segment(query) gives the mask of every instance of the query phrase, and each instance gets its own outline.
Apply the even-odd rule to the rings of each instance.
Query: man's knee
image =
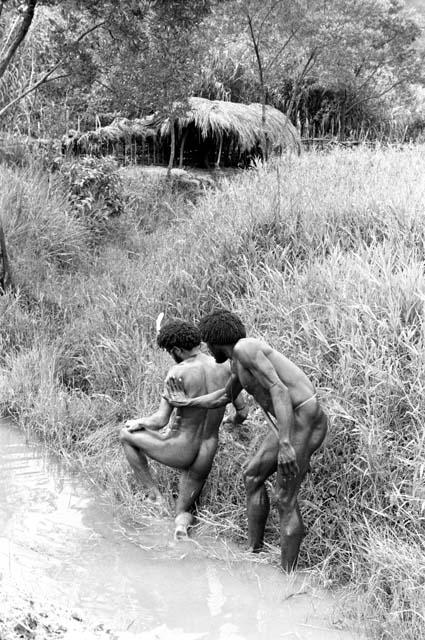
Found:
[[[125,427],[124,427],[120,429],[119,436],[119,440],[121,444],[122,445],[126,445],[126,444],[134,447],[137,448],[136,445],[134,435],[133,433],[128,431],[129,430]]]
[[[183,483],[187,483],[192,486],[197,487],[202,487],[205,483],[208,477],[211,467],[203,467],[197,465],[197,468],[191,467],[187,470],[186,481],[182,478]]]
[[[289,517],[295,509],[297,500],[296,496],[296,492],[294,491],[293,487],[282,484],[279,483],[275,491],[275,496],[279,512],[281,515],[286,515]]]
[[[206,476],[202,474],[192,472],[194,471],[189,471],[186,477],[186,480],[182,480],[183,489],[185,484],[191,492],[193,488],[197,489],[198,487],[202,487],[206,480]]]
[[[122,427],[119,432],[119,440],[121,444],[128,442],[128,436],[130,436],[131,435],[125,427]]]

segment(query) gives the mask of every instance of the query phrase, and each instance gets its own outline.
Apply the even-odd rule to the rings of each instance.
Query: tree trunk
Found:
[[[259,46],[259,41],[255,36],[253,24],[251,15],[247,11],[246,15],[252,42],[257,62],[259,80],[262,99],[262,139],[261,143],[263,155],[263,160],[268,160],[268,138],[266,128],[266,105],[267,91],[265,85],[263,62],[261,56]]]
[[[339,140],[342,141],[345,139],[346,121],[346,112],[347,96],[347,92],[345,88],[344,93],[344,97],[342,103],[340,104],[339,123]]]
[[[269,139],[267,130],[266,125],[266,102],[267,92],[263,84],[262,89],[262,126],[263,146],[264,160],[268,162],[269,154]],[[263,83],[263,79],[261,79],[262,85]]]
[[[220,134],[220,138],[219,145],[218,153],[215,165],[216,168],[219,168],[220,166],[221,157],[222,151],[223,140],[223,136],[224,135]]]
[[[31,25],[38,0],[27,0],[26,7],[24,11],[20,25],[14,34],[12,34],[11,41],[0,59],[0,79],[1,79],[18,48],[24,39]]]
[[[175,139],[175,122],[174,118],[171,118],[170,127],[171,125],[171,148],[169,161],[167,171],[167,177],[171,177],[171,171],[174,164],[176,140]]]
[[[0,295],[4,294],[8,290],[12,288],[13,286],[12,278],[7,254],[5,238],[3,228],[0,220]]]
[[[180,147],[179,166],[180,170],[181,169],[183,168],[184,156],[184,148],[186,140],[188,133],[188,129],[186,129],[183,134]]]

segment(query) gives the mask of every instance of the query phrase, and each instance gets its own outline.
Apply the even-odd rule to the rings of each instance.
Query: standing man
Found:
[[[246,337],[245,327],[236,315],[226,310],[218,310],[202,318],[199,324],[202,339],[206,342],[217,363],[223,363],[229,358],[232,362],[232,375],[224,388],[210,394],[195,398],[187,398],[184,380],[177,377],[169,378],[166,398],[175,406],[218,408],[235,399],[243,388],[251,394],[262,408],[269,424],[272,428],[258,451],[244,469],[244,479],[247,493],[248,533],[250,550],[255,551],[262,549],[265,526],[269,511],[269,500],[264,481],[277,469],[277,493],[280,517],[281,562],[284,569],[289,572],[295,568],[302,539],[304,535],[304,528],[297,500],[299,488],[309,468],[311,456],[323,442],[327,431],[327,419],[319,404],[313,384],[300,368],[283,355],[261,340]]]
[[[165,465],[182,470],[176,507],[176,539],[187,538],[187,530],[193,519],[191,512],[211,469],[218,444],[218,432],[224,413],[224,404],[211,410],[200,407],[185,407],[177,409],[170,429],[164,434],[156,432],[168,424],[174,407],[163,397],[156,412],[149,416],[127,421],[120,433],[120,439],[127,459],[141,483],[146,488],[149,499],[153,501],[161,501],[162,497],[149,469],[147,456]],[[229,364],[219,364],[209,355],[202,353],[200,346],[201,340],[199,330],[192,324],[174,319],[160,328],[157,338],[158,346],[166,350],[173,358],[177,364],[169,370],[167,377],[177,377],[182,381],[189,397],[194,397],[215,391],[225,386],[231,374]],[[235,400],[235,422],[240,423],[247,417],[242,400]]]

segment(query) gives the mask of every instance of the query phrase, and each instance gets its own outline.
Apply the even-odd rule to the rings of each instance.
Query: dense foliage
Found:
[[[112,216],[120,215],[123,210],[121,178],[118,173],[118,166],[113,157],[99,158],[89,156],[76,161],[69,160],[61,164],[59,175],[61,183],[69,199],[72,212],[93,229],[100,230],[105,222]]]
[[[401,0],[337,0],[331,3],[321,0],[266,0],[206,0],[202,2],[163,2],[126,0],[120,3],[79,1],[31,0],[21,3],[11,1],[0,3],[0,33],[4,43],[0,59],[0,122],[4,127],[39,136],[61,135],[70,127],[93,128],[99,120],[110,121],[115,114],[133,117],[159,110],[172,115],[182,110],[189,95],[271,103],[288,113],[294,122],[299,124],[305,136],[338,135],[342,138],[352,135],[398,134],[412,121],[421,119],[423,101],[416,88],[423,84],[424,43],[419,15],[408,12]]]

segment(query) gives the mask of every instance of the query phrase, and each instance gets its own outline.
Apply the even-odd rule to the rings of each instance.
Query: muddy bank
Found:
[[[80,612],[63,609],[52,603],[40,600],[33,594],[29,595],[16,585],[2,581],[2,592],[0,596],[0,640],[17,640],[23,638],[29,640],[40,640],[63,639],[69,640],[81,638],[85,640],[115,640],[118,636],[105,628],[100,624],[96,625],[84,619]]]

